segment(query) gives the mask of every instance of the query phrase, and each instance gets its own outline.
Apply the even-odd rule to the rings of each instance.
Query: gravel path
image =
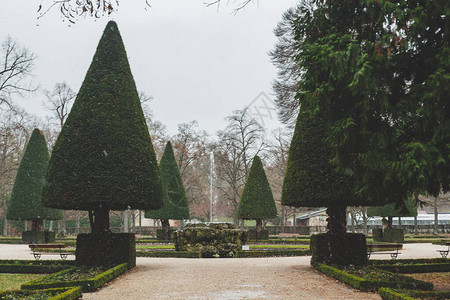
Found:
[[[138,258],[137,267],[115,280],[107,286],[94,293],[83,293],[83,299],[302,299],[380,299],[378,295],[360,292],[323,275],[314,270],[310,265],[310,257],[284,257],[280,258],[252,258],[216,259]]]
[[[297,299],[301,298],[312,299],[381,299],[377,294],[363,293],[324,275],[314,270],[310,265],[310,257],[301,257],[257,258],[211,259],[151,258],[137,258],[137,266],[94,293],[83,293],[83,299],[193,299]],[[430,244],[405,244],[398,258],[436,258],[441,256],[435,251],[443,247]],[[8,245],[0,244],[0,259],[32,259],[27,245]],[[389,255],[375,255],[370,259],[389,259]],[[58,258],[58,256],[46,256],[45,259]]]

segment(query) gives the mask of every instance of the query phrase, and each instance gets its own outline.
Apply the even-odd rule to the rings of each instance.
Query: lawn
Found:
[[[45,276],[45,274],[0,274],[0,290],[4,290],[19,289],[21,285],[22,284],[39,278]]]

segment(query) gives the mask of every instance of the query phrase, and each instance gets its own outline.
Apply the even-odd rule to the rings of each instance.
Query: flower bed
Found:
[[[24,299],[57,300],[67,300],[78,299],[82,297],[82,291],[80,287],[67,287],[63,288],[57,288],[37,290],[20,290],[8,291],[0,292],[0,299]]]

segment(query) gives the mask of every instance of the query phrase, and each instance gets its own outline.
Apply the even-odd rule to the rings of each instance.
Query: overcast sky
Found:
[[[0,40],[4,41],[8,35],[17,40],[38,56],[34,69],[35,79],[43,89],[51,90],[55,83],[65,81],[77,92],[89,66],[106,23],[112,19],[118,23],[138,90],[143,91],[154,98],[151,103],[155,118],[165,124],[171,133],[175,133],[179,123],[197,120],[200,128],[212,134],[226,126],[224,119],[234,111],[250,105],[251,110],[267,116],[260,120],[270,129],[281,125],[275,119],[273,108],[269,98],[273,98],[271,84],[276,75],[276,70],[270,61],[268,52],[273,49],[276,40],[273,31],[283,12],[295,4],[298,0],[260,0],[258,4],[251,3],[236,15],[232,15],[233,1],[227,6],[223,4],[218,12],[216,7],[205,7],[202,0],[148,0],[152,7],[146,9],[145,0],[121,1],[118,12],[96,20],[89,17],[79,19],[75,25],[68,26],[68,21],[64,22],[56,8],[37,21],[39,1],[14,0],[2,2],[0,10]],[[44,118],[46,113],[41,102],[45,99],[43,93],[37,93],[19,102],[28,111]],[[42,5],[47,6],[52,1],[44,0]]]

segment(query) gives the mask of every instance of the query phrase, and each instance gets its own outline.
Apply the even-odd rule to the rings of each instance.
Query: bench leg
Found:
[[[368,254],[367,252],[367,258],[369,259],[371,255],[370,251]]]
[[[446,258],[449,252],[450,251],[440,251],[440,253],[442,257],[442,258]]]
[[[398,255],[397,253],[392,253],[390,254],[392,259],[396,259]]]
[[[68,254],[67,256],[67,254],[63,254],[61,253],[60,255],[63,260],[67,259]]]
[[[33,253],[34,256],[36,260],[39,260],[41,256],[41,254],[37,253]]]

